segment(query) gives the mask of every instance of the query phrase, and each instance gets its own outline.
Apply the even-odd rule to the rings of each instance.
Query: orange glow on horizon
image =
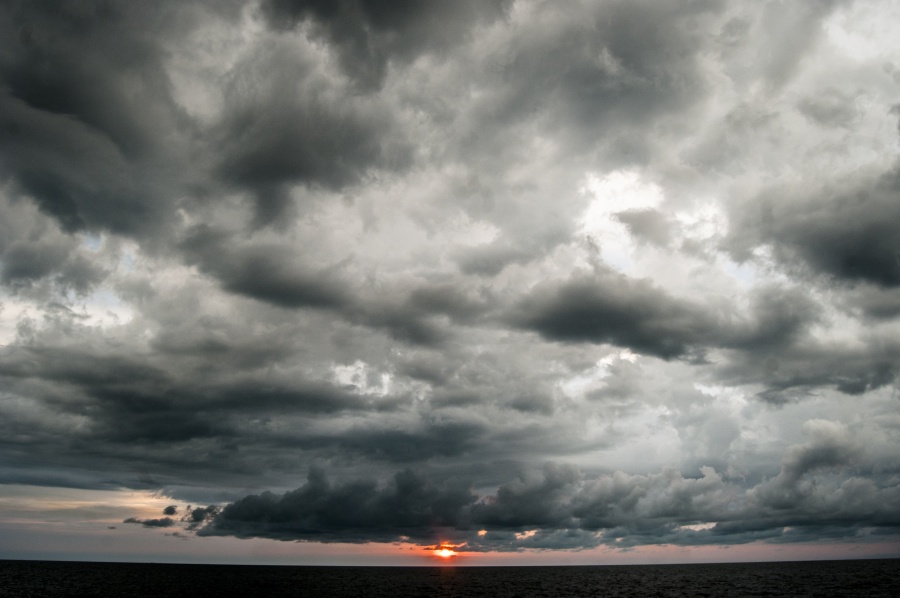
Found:
[[[430,547],[431,555],[443,561],[449,561],[450,559],[454,559],[461,556],[460,554],[456,549],[463,545],[457,545],[443,542],[438,545]]]

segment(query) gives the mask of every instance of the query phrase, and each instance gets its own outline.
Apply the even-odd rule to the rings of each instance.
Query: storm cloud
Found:
[[[326,542],[414,541],[436,543],[449,539],[473,551],[520,551],[529,548],[587,548],[601,544],[632,546],[647,543],[693,545],[723,542],[737,544],[759,540],[790,542],[807,540],[824,528],[834,537],[864,537],[876,529],[900,526],[900,510],[893,499],[900,496],[900,487],[891,476],[873,469],[852,432],[840,423],[812,419],[803,427],[810,441],[788,447],[778,475],[748,488],[705,465],[691,478],[672,468],[644,475],[630,475],[621,471],[589,479],[576,467],[547,463],[541,470],[523,472],[516,479],[498,487],[493,494],[477,495],[469,485],[455,480],[439,487],[409,470],[397,474],[383,486],[365,479],[330,484],[323,470],[311,470],[306,485],[280,496],[269,493],[247,496],[224,507],[199,533],[203,535],[229,535]],[[833,474],[853,468],[857,473],[844,480],[835,480]]]
[[[108,492],[120,497],[107,524],[132,523],[120,536],[189,530],[191,546],[221,546],[225,537],[339,543],[455,544],[479,553],[772,543],[876,544],[897,555],[897,392],[900,367],[900,174],[897,155],[900,60],[890,27],[900,16],[892,2],[744,3],[721,0],[551,2],[539,0],[381,2],[377,1],[112,2],[9,2],[0,7],[0,493]],[[147,492],[161,503],[151,511],[130,494]]]

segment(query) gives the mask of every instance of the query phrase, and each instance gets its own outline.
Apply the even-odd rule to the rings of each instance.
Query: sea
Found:
[[[784,597],[813,596],[900,597],[900,559],[881,560],[860,560],[674,565],[486,567],[344,567],[147,564],[8,560],[0,562],[0,596],[19,597],[56,596],[136,597],[197,596],[299,596],[321,598],[350,596],[403,598],[484,597],[498,598],[527,597],[751,597],[755,596]]]

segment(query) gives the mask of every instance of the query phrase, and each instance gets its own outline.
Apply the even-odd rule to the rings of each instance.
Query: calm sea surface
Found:
[[[735,596],[900,596],[900,559],[777,563],[551,567],[453,567],[437,568],[369,567],[294,567],[54,562],[39,561],[0,561],[0,596],[78,596],[155,597],[190,595],[306,596],[323,597],[341,596],[390,597],[553,597],[557,596],[640,597]]]

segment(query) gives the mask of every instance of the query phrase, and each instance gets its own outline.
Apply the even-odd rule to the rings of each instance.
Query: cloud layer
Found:
[[[527,549],[586,548],[602,544],[622,548],[645,544],[738,544],[755,541],[786,542],[808,541],[824,535],[832,539],[867,540],[900,526],[900,510],[896,506],[900,491],[895,477],[879,473],[860,442],[843,424],[824,420],[808,420],[803,427],[808,442],[789,446],[778,474],[748,488],[732,474],[725,477],[711,467],[700,467],[699,476],[685,477],[672,467],[644,475],[618,472],[588,479],[575,467],[548,463],[539,471],[529,471],[498,487],[495,493],[479,496],[470,486],[452,479],[439,486],[409,470],[396,474],[381,488],[373,480],[355,480],[331,485],[322,469],[311,470],[306,485],[279,496],[269,493],[247,496],[225,506],[199,531],[203,535],[229,535],[324,542],[415,541],[431,544],[449,541],[473,551],[519,551]],[[147,526],[171,519],[142,521]]]
[[[900,192],[896,90],[900,61],[889,26],[899,15],[891,2],[820,2],[814,6],[689,0],[670,2],[599,0],[562,4],[532,0],[410,2],[267,0],[251,4],[197,2],[7,3],[0,16],[0,484],[152,490],[177,500],[223,508],[132,520],[146,527],[188,526],[201,534],[333,542],[455,541],[479,551],[588,547],[895,538],[898,523],[897,380],[900,364]]]

